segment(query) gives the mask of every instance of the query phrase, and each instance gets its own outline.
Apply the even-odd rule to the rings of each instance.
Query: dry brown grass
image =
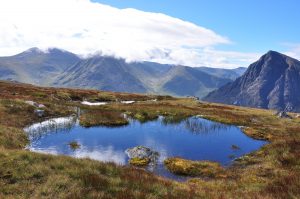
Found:
[[[126,125],[130,122],[123,117],[121,112],[114,111],[100,110],[91,110],[86,112],[80,116],[80,125],[85,127],[100,126],[121,126]]]
[[[0,82],[0,198],[129,198],[300,198],[300,119],[296,118],[294,113],[292,119],[278,119],[271,111],[230,106],[208,103],[202,103],[189,99],[181,99],[133,94],[112,93],[87,90],[58,89],[34,87],[29,85]],[[200,115],[205,118],[224,123],[245,126],[245,133],[251,137],[269,140],[269,144],[256,151],[241,158],[230,167],[224,170],[224,176],[220,178],[201,179],[197,178],[184,183],[170,181],[159,178],[150,173],[132,168],[117,166],[113,164],[104,164],[96,161],[86,160],[81,160],[60,156],[43,155],[20,150],[26,142],[21,132],[21,128],[39,119],[33,113],[33,108],[23,103],[24,100],[32,100],[46,105],[47,117],[66,115],[74,112],[73,106],[81,105],[75,100],[104,100],[98,96],[105,93],[105,97],[113,95],[112,99],[131,100],[141,101],[131,105],[113,103],[103,107],[93,107],[97,116],[103,112],[126,113],[133,116],[144,115],[146,120],[162,115],[170,117],[172,122],[193,115]],[[158,102],[144,100],[159,98]],[[106,116],[107,121],[115,118]],[[85,107],[87,112],[92,110]]]

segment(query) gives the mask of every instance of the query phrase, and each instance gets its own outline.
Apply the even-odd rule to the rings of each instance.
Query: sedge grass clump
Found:
[[[123,117],[121,113],[120,112],[103,110],[90,110],[83,114],[80,118],[80,125],[85,127],[100,126],[121,126],[126,125],[129,123],[127,119]]]
[[[58,91],[55,96],[57,96],[55,97],[61,100],[70,100],[71,98],[69,93],[64,91]]]
[[[168,115],[163,118],[163,123],[167,125],[168,124],[178,124],[183,121],[189,117],[188,115],[180,115],[176,114],[174,115]]]
[[[145,112],[146,111],[142,111],[137,113],[132,117],[135,119],[141,122],[142,123],[149,121],[154,120],[158,118],[158,115],[157,114],[153,114]]]
[[[3,147],[7,149],[21,149],[25,147],[28,142],[28,139],[25,133],[20,129],[12,127],[7,127],[0,125],[0,147]]]
[[[77,141],[73,141],[69,143],[70,148],[73,150],[79,149],[81,146]]]
[[[97,101],[115,101],[116,99],[116,98],[112,93],[108,93],[102,92],[98,94],[97,97]]]
[[[164,161],[165,166],[168,170],[173,173],[180,175],[190,176],[209,177],[216,177],[220,176],[223,172],[224,170],[220,165],[219,163],[207,161],[196,161],[188,160],[180,158],[169,158]]]

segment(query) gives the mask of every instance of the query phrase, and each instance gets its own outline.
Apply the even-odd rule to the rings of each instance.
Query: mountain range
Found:
[[[225,69],[205,67],[193,67],[177,65],[163,64],[151,62],[133,62],[129,63],[122,59],[106,56],[94,56],[87,58],[82,58],[75,54],[61,49],[53,48],[43,51],[37,48],[32,48],[17,55],[4,57],[0,57],[0,80],[7,80],[16,81],[44,86],[83,88],[91,88],[100,90],[138,93],[165,94],[176,96],[196,96],[206,101],[229,104],[252,107],[293,111],[300,112],[300,62],[295,59],[274,51],[270,51],[264,55],[257,61],[247,68]]]
[[[95,56],[87,58],[81,58],[75,54],[61,49],[54,48],[43,51],[37,48],[32,48],[14,56],[0,57],[0,79],[16,81],[38,85],[47,86],[83,88],[90,88],[102,90],[113,91],[141,93],[166,94],[177,96],[192,96],[203,97],[212,91],[234,80],[244,72],[247,68],[227,69],[223,69],[204,67],[194,67],[175,65],[162,64],[151,62],[134,62],[128,63],[123,59],[105,56]]]
[[[249,66],[246,72],[242,76],[212,92],[205,97],[204,100],[214,102],[244,106],[254,107],[281,110],[300,112],[300,61],[280,53],[274,51],[270,51],[264,55],[257,61]]]
[[[78,56],[72,53],[58,49],[54,48],[50,49],[46,52],[41,50],[37,48],[32,48],[19,54],[12,56],[4,57],[0,57],[0,79],[17,81],[39,85],[47,86],[50,85],[53,80],[53,78],[63,72],[68,67],[74,64],[80,60]]]

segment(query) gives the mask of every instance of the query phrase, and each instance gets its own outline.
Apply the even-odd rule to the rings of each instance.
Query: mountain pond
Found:
[[[129,125],[118,127],[109,127],[101,126],[86,128],[80,126],[77,117],[67,117],[51,119],[40,123],[36,123],[30,126],[23,128],[30,138],[30,144],[26,147],[31,151],[51,154],[66,155],[78,158],[87,158],[105,162],[113,162],[120,165],[124,165],[128,164],[128,157],[124,150],[137,146],[144,146],[160,153],[160,155],[156,165],[149,165],[146,169],[158,175],[169,178],[181,181],[186,179],[186,177],[178,176],[169,172],[163,165],[164,158],[173,157],[179,157],[192,160],[205,160],[216,161],[225,167],[230,165],[234,159],[256,150],[268,142],[253,139],[244,134],[240,128],[232,125],[227,125],[205,119],[195,116],[176,122],[170,122],[161,116],[156,120],[143,123],[131,118]],[[72,149],[69,144],[75,141],[81,146],[77,149]]]

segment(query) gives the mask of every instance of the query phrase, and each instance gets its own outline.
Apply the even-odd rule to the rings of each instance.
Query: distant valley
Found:
[[[300,61],[274,51],[270,51],[264,55],[256,62],[252,64],[247,68],[226,69],[205,67],[193,67],[177,65],[172,65],[149,62],[134,62],[128,63],[123,59],[99,55],[87,58],[82,58],[77,55],[70,52],[55,48],[50,49],[43,51],[37,48],[32,48],[14,56],[0,57],[0,79],[4,80],[17,81],[36,85],[45,86],[77,88],[85,88],[109,91],[156,94],[178,96],[196,96],[206,101],[229,104],[270,109],[293,111],[300,112]]]
[[[89,58],[83,59],[73,53],[59,49],[53,48],[45,52],[37,48],[32,48],[17,55],[6,57],[0,57],[0,79],[4,80],[17,81],[45,86],[84,88],[89,88],[110,91],[130,92],[139,93],[165,94],[176,96],[196,96],[201,98],[205,96],[210,92],[234,80],[243,74],[246,68],[228,69],[223,69],[204,67],[194,67],[162,64],[150,62],[138,62],[128,63],[124,60],[111,57],[101,56],[94,56]]]

